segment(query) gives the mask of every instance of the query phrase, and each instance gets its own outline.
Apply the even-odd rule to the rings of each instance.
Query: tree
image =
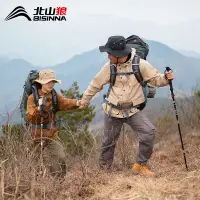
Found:
[[[86,150],[93,145],[94,140],[92,135],[89,130],[89,124],[95,116],[95,106],[89,104],[87,108],[82,109],[78,109],[67,111],[59,111],[57,114],[57,123],[59,124],[60,136],[63,140],[68,152],[74,154],[78,154],[82,153]],[[81,99],[83,95],[84,94],[80,94],[79,87],[77,82],[74,82],[70,88],[66,90],[61,90],[61,92],[65,97],[75,99]]]

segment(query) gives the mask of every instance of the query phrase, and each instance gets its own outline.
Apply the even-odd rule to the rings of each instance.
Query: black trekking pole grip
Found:
[[[172,80],[168,79],[170,87],[170,90],[173,91]],[[169,67],[166,67],[166,72],[169,72],[173,70]]]
[[[173,70],[171,68],[167,66],[166,69],[167,72],[169,72]]]
[[[40,106],[40,112],[41,120],[43,121],[44,110],[44,106],[46,101],[46,97],[44,96],[39,97],[42,98],[42,104]]]

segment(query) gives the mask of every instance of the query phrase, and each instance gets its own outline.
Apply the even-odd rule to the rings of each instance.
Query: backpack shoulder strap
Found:
[[[39,99],[39,96],[37,88],[35,85],[32,85],[32,92],[34,97],[34,101],[36,106],[39,106],[39,101],[38,103]]]
[[[137,80],[141,85],[142,86],[144,87],[146,85],[144,81],[143,82],[143,78],[140,71],[140,65],[139,67],[140,61],[140,57],[137,55],[135,55],[132,61],[132,67],[133,73],[135,76]]]
[[[107,94],[107,99],[109,95],[111,90],[115,83],[116,79],[117,72],[116,65],[111,63],[110,61],[110,84]]]
[[[52,91],[52,101],[53,111],[55,114],[58,110],[58,100],[57,93],[54,88]]]
[[[57,94],[54,88],[52,91],[52,100],[53,112],[57,112],[58,110],[58,101]],[[39,96],[37,88],[35,85],[32,85],[32,92],[34,97],[34,101],[36,106],[39,106],[38,100],[39,102]]]
[[[115,84],[117,71],[116,66],[114,63],[113,65],[110,61],[110,85],[114,86],[113,85]]]

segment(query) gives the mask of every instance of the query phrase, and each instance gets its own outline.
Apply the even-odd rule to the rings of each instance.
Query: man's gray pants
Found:
[[[100,166],[103,168],[110,168],[112,164],[114,156],[115,147],[120,134],[123,123],[127,123],[137,134],[139,139],[139,147],[138,152],[136,158],[136,162],[140,164],[146,164],[147,162],[150,158],[151,157],[154,143],[155,135],[155,128],[146,116],[141,112],[137,112],[137,113],[127,118],[120,118],[110,117],[109,118],[107,114],[105,114],[104,119],[104,133],[103,140],[100,153]]]

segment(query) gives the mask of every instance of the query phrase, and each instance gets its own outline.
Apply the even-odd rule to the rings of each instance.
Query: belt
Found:
[[[118,109],[121,110],[130,109],[134,107],[132,103],[123,103],[122,105],[120,102],[117,106],[113,105]]]
[[[118,103],[118,105],[117,106],[108,101],[109,100],[104,99],[104,102],[114,108],[121,110],[125,110],[133,108],[138,108],[139,106],[138,105],[134,106],[133,105],[132,103],[122,103],[124,104]]]
[[[112,109],[113,108],[120,110],[126,110],[125,113],[126,117],[129,117],[129,113],[126,111],[133,108],[138,108],[139,106],[140,105],[133,106],[133,104],[132,103],[128,103],[118,104],[117,106],[113,104],[105,99],[104,98],[105,103],[109,105],[110,106],[111,106],[108,112],[108,115],[110,118]]]

